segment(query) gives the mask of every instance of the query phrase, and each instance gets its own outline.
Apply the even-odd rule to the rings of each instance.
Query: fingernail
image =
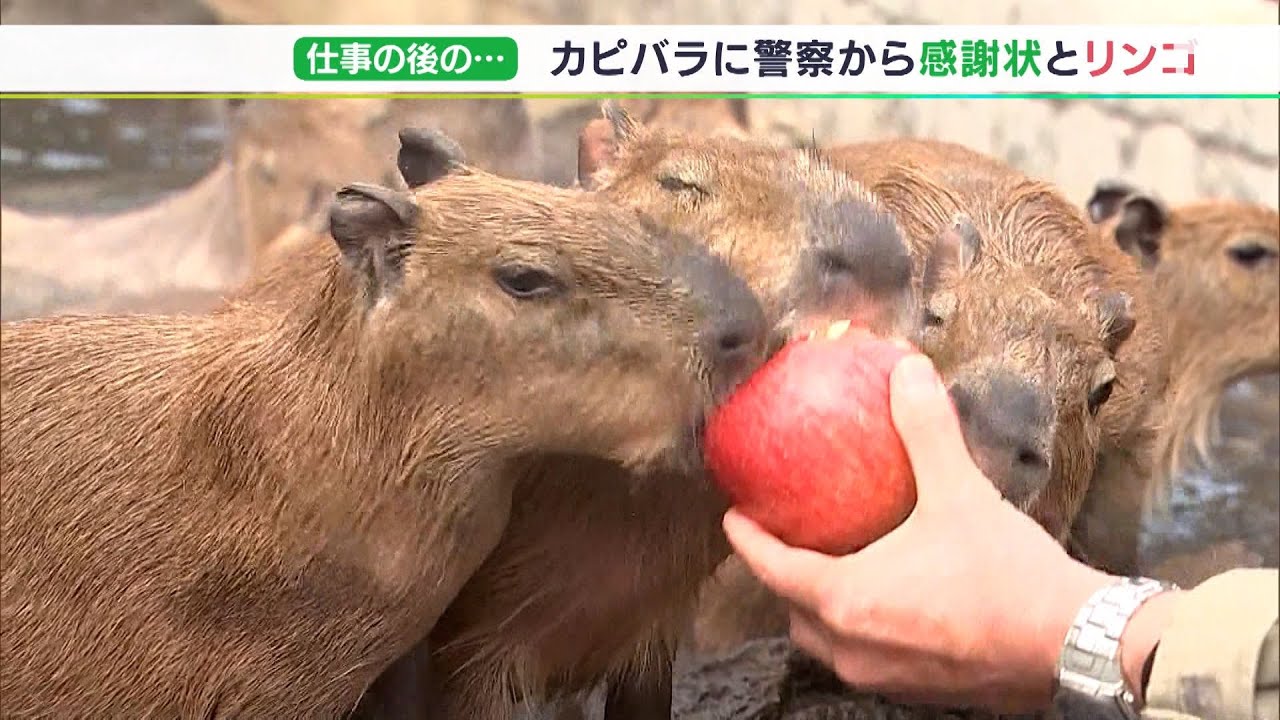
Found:
[[[900,390],[921,398],[936,395],[943,391],[943,387],[934,367],[926,355],[919,354],[913,354],[902,359],[893,373]]]

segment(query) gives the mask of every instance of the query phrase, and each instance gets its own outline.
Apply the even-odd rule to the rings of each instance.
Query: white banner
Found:
[[[1280,26],[907,26],[585,26],[243,26],[4,26],[0,26],[0,93],[626,93],[647,92],[856,94],[861,93],[946,94],[1035,93],[1169,94],[1280,94]]]

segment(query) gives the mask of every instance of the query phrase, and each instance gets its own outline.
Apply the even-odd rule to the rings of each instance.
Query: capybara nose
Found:
[[[911,278],[911,260],[904,240],[890,219],[877,213],[873,207],[861,201],[843,200],[831,205],[823,216],[838,223],[828,229],[829,237],[821,239],[821,271],[827,275],[827,282],[847,282],[862,293],[874,297],[889,296],[909,287]]]
[[[768,328],[764,311],[758,299],[743,279],[721,259],[708,253],[691,253],[685,257],[684,269],[695,293],[701,297],[703,307],[707,313],[699,332],[699,350],[709,368],[713,387],[718,395],[726,392],[752,372],[763,359]]]
[[[765,332],[765,326],[762,313],[751,313],[749,306],[736,310],[730,310],[713,328],[704,342],[706,347],[704,351],[711,362],[718,390],[727,390],[742,380],[754,370],[762,357]]]
[[[1049,482],[1054,429],[1052,400],[1047,392],[1029,381],[1008,371],[993,371],[958,378],[950,387],[950,396],[961,423],[968,448],[977,465],[1011,503],[1021,508],[1035,499]]]

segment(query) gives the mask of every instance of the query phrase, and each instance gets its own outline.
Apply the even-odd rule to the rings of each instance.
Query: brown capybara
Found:
[[[1039,497],[1029,513],[1058,538],[1065,541],[1084,495],[1093,482],[1121,471],[1147,475],[1160,398],[1168,378],[1161,352],[1164,340],[1147,284],[1132,260],[1096,231],[1082,212],[1051,185],[1026,176],[988,156],[952,143],[906,138],[834,150],[831,154],[893,210],[912,244],[925,304],[921,344],[951,381],[953,399],[962,417],[984,402],[1004,406],[1001,416],[1021,403],[1026,416],[1036,421],[1016,422],[1041,440],[1019,450],[1013,460],[1034,468],[1036,451],[1051,436],[1055,450],[1045,455],[1052,499]],[[957,363],[972,367],[984,356],[995,363],[977,373],[981,380],[976,388],[952,368]],[[859,157],[899,157],[899,163],[863,170]],[[994,477],[986,447],[969,439],[980,466]],[[1035,389],[1030,394],[1012,392],[1006,381],[1027,380]],[[950,225],[950,242],[937,244],[939,229]],[[955,225],[957,213],[968,222]]]
[[[832,149],[828,155],[893,213],[911,247],[915,281],[923,306],[916,343],[930,356],[949,385],[970,451],[979,465],[1012,504],[1025,511],[1063,543],[1069,543],[1073,520],[1093,479],[1130,466],[1140,474],[1152,436],[1150,407],[1163,381],[1162,367],[1152,356],[1162,339],[1145,320],[1151,311],[1140,276],[1126,257],[1096,235],[1080,211],[1051,186],[1025,176],[995,159],[956,144],[924,140],[894,140]],[[696,648],[715,651],[786,628],[785,608],[755,585],[757,581],[733,558],[705,588],[695,626]]]
[[[1107,229],[1119,247],[1135,256],[1150,273],[1156,300],[1164,320],[1172,390],[1167,426],[1159,437],[1156,459],[1161,463],[1157,477],[1167,477],[1179,468],[1184,448],[1194,451],[1196,460],[1206,459],[1215,423],[1217,402],[1226,386],[1248,375],[1280,371],[1280,211],[1257,204],[1225,200],[1205,200],[1169,208],[1157,197],[1117,181],[1100,182],[1087,204],[1091,218]]]
[[[665,717],[670,713],[670,663],[679,635],[685,630],[701,584],[729,552],[719,524],[726,502],[703,476],[655,474],[617,493],[612,488],[618,468],[573,458],[545,466],[537,481],[520,486],[506,537],[437,624],[430,638],[440,675],[463,678],[465,708],[477,717],[502,717],[513,697],[587,690],[603,678],[607,686],[604,709],[607,720]],[[613,105],[605,105],[605,116],[583,130],[580,185],[653,217],[659,223],[702,239],[746,279],[766,308],[775,347],[793,335],[844,316],[892,334],[912,320],[909,257],[894,222],[856,185],[811,153],[767,146],[727,136],[702,139],[664,128],[646,126]]]
[[[695,433],[718,385],[727,386],[748,371],[765,338],[761,308],[745,284],[703,248],[592,195],[450,168],[408,192],[357,183],[338,192],[328,215],[335,245],[323,272],[298,275],[293,294],[278,303],[235,302],[204,317],[63,317],[4,324],[0,382],[3,567],[0,571],[0,637],[5,665],[0,687],[6,717],[342,717],[380,673],[422,639],[500,538],[530,468],[547,455],[566,455],[651,473],[699,466]]]
[[[910,285],[911,261],[898,223],[874,196],[812,148],[781,147],[732,136],[698,136],[665,127],[644,125],[611,103],[604,104],[604,117],[590,123],[582,132],[579,151],[579,184],[653,216],[665,225],[693,233],[733,266],[761,299],[774,324],[774,344],[844,318],[888,334],[909,334],[917,320],[915,297]]]
[[[443,616],[429,639],[430,657],[453,700],[444,715],[505,718],[521,699],[548,699],[607,682],[609,718],[648,717],[670,711],[670,658],[701,583],[729,552],[719,525],[726,501],[699,472],[659,473],[632,479],[618,464],[568,455],[543,463],[516,487],[513,513],[502,541]],[[646,127],[612,105],[606,107],[607,147],[591,156],[600,160],[583,179],[603,197],[645,212],[661,224],[706,240],[762,293],[775,344],[820,323],[844,316],[889,330],[912,319],[909,258],[891,219],[855,184],[813,154],[724,138],[702,148],[691,138]],[[407,185],[415,185],[441,165],[463,164],[461,150],[437,133],[405,131],[398,163]],[[318,245],[302,241],[294,256],[266,270],[240,291],[240,296],[270,303],[289,297],[298,274],[317,262]]]
[[[1219,401],[1232,382],[1255,373],[1280,372],[1280,275],[1276,274],[1280,247],[1280,212],[1260,205],[1222,200],[1205,200],[1170,208],[1156,195],[1119,180],[1100,181],[1085,204],[1091,220],[1124,251],[1130,253],[1147,272],[1166,338],[1165,352],[1170,372],[1170,388],[1153,455],[1155,462],[1150,475],[1132,475],[1119,482],[1092,490],[1077,521],[1076,533],[1089,556],[1113,572],[1139,572],[1137,555],[1141,530],[1148,507],[1162,502],[1166,485],[1187,459],[1206,460],[1211,439],[1216,435]]]

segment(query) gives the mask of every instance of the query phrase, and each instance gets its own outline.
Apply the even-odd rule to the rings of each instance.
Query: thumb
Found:
[[[918,503],[935,502],[960,490],[968,493],[973,478],[982,478],[966,446],[959,422],[945,387],[929,359],[922,354],[914,354],[900,360],[892,372],[890,382],[890,401],[892,418],[910,461],[919,492]],[[982,480],[988,491],[993,489],[992,483]]]

